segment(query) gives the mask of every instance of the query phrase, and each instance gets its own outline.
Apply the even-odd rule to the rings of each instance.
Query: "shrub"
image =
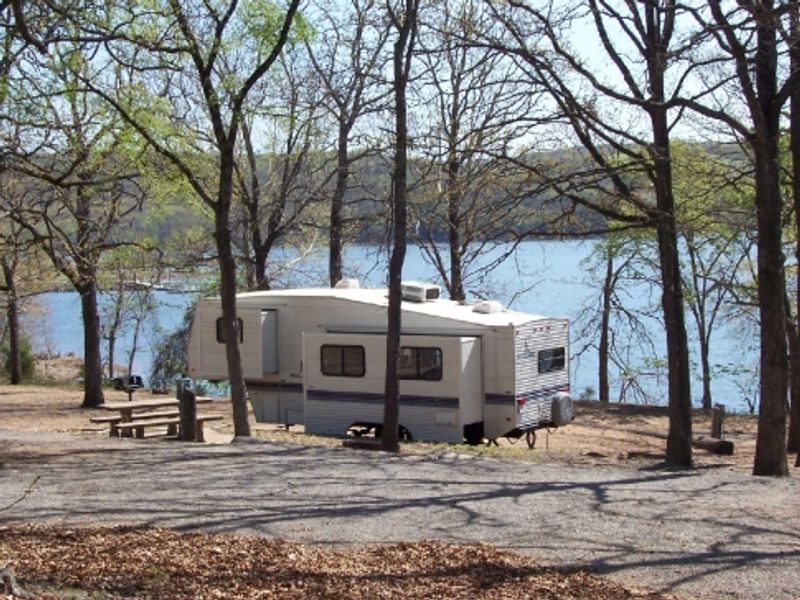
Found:
[[[151,388],[155,390],[166,391],[171,388],[175,379],[186,375],[188,369],[186,351],[192,322],[196,304],[187,308],[181,325],[178,330],[161,338],[155,345],[153,352],[153,360],[149,380]]]
[[[28,339],[24,337],[20,337],[20,354],[22,377],[23,381],[30,381],[33,379],[35,370],[35,357]],[[2,364],[4,377],[10,379],[11,373],[11,353],[9,345],[5,345],[2,349]]]

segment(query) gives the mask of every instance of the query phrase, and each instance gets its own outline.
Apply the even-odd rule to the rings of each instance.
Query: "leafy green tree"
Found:
[[[142,146],[132,139],[130,128],[101,102],[84,91],[81,81],[91,71],[85,49],[80,43],[64,42],[54,47],[45,58],[32,53],[17,61],[10,77],[14,85],[7,102],[26,115],[15,128],[16,143],[10,168],[24,191],[23,195],[3,198],[8,215],[50,259],[56,271],[63,275],[80,295],[84,334],[84,407],[96,406],[104,402],[98,305],[98,272],[103,254],[111,249],[131,242],[119,226],[140,210],[144,199],[137,185],[137,161],[142,158]]]
[[[196,306],[196,302],[185,310],[182,322],[176,331],[160,338],[156,343],[153,349],[153,356],[149,381],[152,389],[162,391],[169,391],[176,378],[185,376],[188,372],[187,351],[192,323]]]
[[[746,166],[741,155],[725,156],[730,149],[721,144],[715,153],[698,144],[677,143],[673,149],[678,224],[684,259],[682,271],[684,275],[685,299],[697,331],[703,393],[701,406],[709,411],[712,406],[712,366],[709,358],[712,345],[712,338],[721,318],[735,298],[735,292],[743,264],[750,260],[753,241],[749,233],[755,226],[751,219],[753,195],[752,183],[742,169]]]
[[[658,289],[657,249],[652,231],[648,229],[608,232],[603,240],[596,243],[593,251],[581,264],[592,284],[599,280],[603,282],[599,292],[584,309],[574,325],[580,345],[575,355],[579,358],[587,349],[595,349],[598,354],[598,400],[602,403],[610,403],[612,384],[618,391],[618,402],[658,403],[659,399],[652,394],[645,382],[662,383],[662,360],[651,333],[658,320],[658,310],[647,296],[647,290]]]
[[[28,338],[23,336],[16,340],[16,348],[11,348],[11,343],[7,346],[3,346],[0,350],[0,354],[2,354],[4,375],[8,377],[13,385],[33,380],[35,372],[35,358]]]
[[[222,331],[225,342],[236,436],[250,436],[244,377],[238,340],[235,296],[237,280],[237,269],[231,233],[231,212],[234,200],[236,152],[247,102],[252,91],[276,62],[290,34],[300,0],[291,0],[286,7],[252,0],[211,1],[198,5],[177,0],[161,0],[146,6],[121,3],[114,6],[115,23],[98,22],[113,39],[107,44],[107,65],[98,60],[98,78],[85,78],[84,84],[111,105],[159,155],[168,161],[185,177],[193,192],[213,215],[216,257],[220,275]],[[193,168],[197,156],[214,164],[207,177]],[[125,78],[123,85],[102,76],[106,69]]]

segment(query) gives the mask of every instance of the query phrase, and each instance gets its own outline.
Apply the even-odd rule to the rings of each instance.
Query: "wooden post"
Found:
[[[180,423],[179,439],[185,441],[195,441],[197,436],[197,419],[196,396],[192,390],[187,387],[182,389],[179,401]]]
[[[722,439],[724,428],[723,424],[725,412],[725,408],[722,404],[717,404],[712,408],[711,421],[711,438]]]

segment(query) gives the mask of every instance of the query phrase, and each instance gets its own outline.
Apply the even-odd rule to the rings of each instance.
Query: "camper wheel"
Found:
[[[348,427],[346,435],[356,437],[360,437],[371,434],[376,438],[381,438],[383,426],[379,423],[363,422],[355,422]],[[402,425],[398,425],[398,436],[400,441],[414,441],[410,431]]]
[[[468,445],[478,445],[482,443],[484,435],[483,421],[468,424],[463,427],[463,438]]]
[[[400,441],[405,441],[409,442],[413,441],[413,437],[408,429],[402,425],[398,425],[398,437]],[[375,438],[381,438],[383,425],[376,425],[375,430]]]

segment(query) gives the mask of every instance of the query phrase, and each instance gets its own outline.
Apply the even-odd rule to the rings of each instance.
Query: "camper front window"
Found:
[[[222,318],[218,318],[216,321],[216,338],[218,343],[225,343],[225,341],[222,324]],[[237,327],[239,340],[239,344],[243,342],[243,322],[241,318],[237,318]]]
[[[442,352],[440,348],[432,347],[401,347],[400,352],[398,371],[400,379],[407,380],[417,380],[438,381],[442,379]]]
[[[565,348],[563,347],[549,349],[538,351],[538,373],[546,373],[556,371],[563,370],[565,366]]]
[[[365,374],[365,352],[363,346],[323,345],[321,348],[321,374],[328,376],[357,377],[363,377]]]

